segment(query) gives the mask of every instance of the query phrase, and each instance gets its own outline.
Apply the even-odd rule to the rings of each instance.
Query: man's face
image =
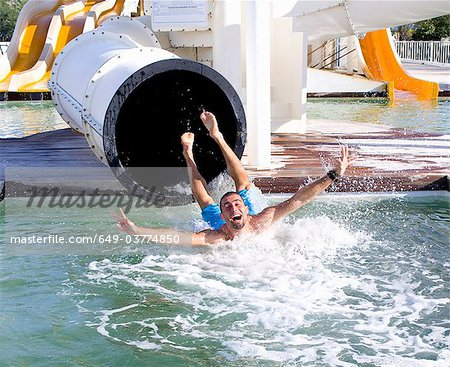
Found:
[[[245,205],[241,196],[237,194],[232,194],[222,199],[221,204],[221,215],[222,219],[234,229],[240,229],[244,227],[246,220],[248,212],[248,207]]]

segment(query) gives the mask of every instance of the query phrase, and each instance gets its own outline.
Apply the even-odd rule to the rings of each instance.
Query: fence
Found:
[[[2,55],[7,52],[6,51],[9,45],[9,42],[0,42],[0,55]]]
[[[419,62],[434,65],[450,65],[450,41],[396,41],[395,44],[396,49],[399,56],[402,60],[413,62]]]

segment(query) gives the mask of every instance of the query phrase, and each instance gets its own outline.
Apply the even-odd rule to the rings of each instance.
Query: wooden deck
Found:
[[[332,167],[339,154],[341,144],[346,144],[357,158],[344,177],[330,187],[328,191],[347,192],[381,192],[431,190],[449,190],[448,176],[450,171],[450,136],[432,135],[394,129],[380,132],[345,134],[326,134],[310,133],[294,135],[272,134],[272,160],[276,168],[268,170],[248,169],[250,175],[263,192],[278,193],[295,192],[297,188],[310,180],[321,176]]]
[[[243,162],[256,185],[265,193],[286,193],[295,192],[302,184],[321,176],[331,167],[339,152],[341,144],[347,144],[358,158],[348,170],[347,175],[331,186],[329,191],[352,192],[385,192],[427,190],[449,190],[450,154],[450,135],[424,134],[403,130],[374,128],[367,125],[355,127],[340,125],[330,128],[329,121],[310,126],[305,134],[272,134],[272,158],[273,168],[257,170],[246,165],[247,158],[244,154]],[[5,180],[5,167],[103,167],[89,148],[84,136],[67,129],[42,133],[19,139],[0,139],[0,183]],[[339,129],[352,132],[343,134],[338,132]]]

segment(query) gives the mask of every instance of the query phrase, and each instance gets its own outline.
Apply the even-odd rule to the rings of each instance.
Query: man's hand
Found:
[[[118,229],[128,234],[134,235],[138,234],[138,228],[125,214],[121,208],[119,208],[117,213],[113,212],[111,213],[113,217],[117,222],[116,225]]]
[[[355,158],[350,155],[349,152],[348,146],[345,145],[341,147],[341,157],[338,161],[335,170],[338,175],[343,175],[345,172],[348,166],[353,162]]]
[[[274,206],[268,207],[259,214],[254,217],[258,218],[259,217],[261,221],[263,220],[270,225],[295,211],[312,200],[318,195],[327,189],[333,182],[329,176],[327,175],[301,188],[289,199]],[[338,175],[343,175],[348,167],[352,162],[354,158],[350,156],[349,151],[347,146],[341,146],[341,156],[336,165],[335,170]]]
[[[200,118],[204,125],[207,129],[209,132],[211,137],[215,139],[217,139],[221,138],[222,134],[220,132],[218,127],[218,123],[214,114],[210,112],[206,111],[204,111],[200,114]]]

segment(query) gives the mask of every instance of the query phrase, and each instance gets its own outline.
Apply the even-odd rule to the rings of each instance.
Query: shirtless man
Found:
[[[252,184],[249,180],[245,170],[240,161],[224,139],[222,134],[219,130],[215,116],[209,112],[203,112],[200,117],[205,126],[209,131],[211,137],[217,142],[226,160],[227,170],[235,183],[236,191],[226,193],[217,205],[207,191],[207,186],[206,182],[197,169],[192,150],[194,139],[194,133],[186,133],[182,135],[181,142],[184,157],[189,168],[189,176],[193,195],[202,210],[202,217],[211,225],[212,229],[207,229],[197,233],[183,232],[171,229],[141,227],[131,222],[120,208],[116,216],[117,226],[120,230],[132,235],[153,236],[179,236],[180,244],[201,245],[214,244],[226,240],[230,240],[243,233],[260,233],[266,230],[276,222],[290,214],[309,202],[333,183],[337,178],[343,174],[352,161],[346,146],[341,147],[341,155],[334,170],[329,171],[325,176],[306,186],[301,188],[289,199],[276,205],[268,207],[259,213],[255,213],[248,191]]]

